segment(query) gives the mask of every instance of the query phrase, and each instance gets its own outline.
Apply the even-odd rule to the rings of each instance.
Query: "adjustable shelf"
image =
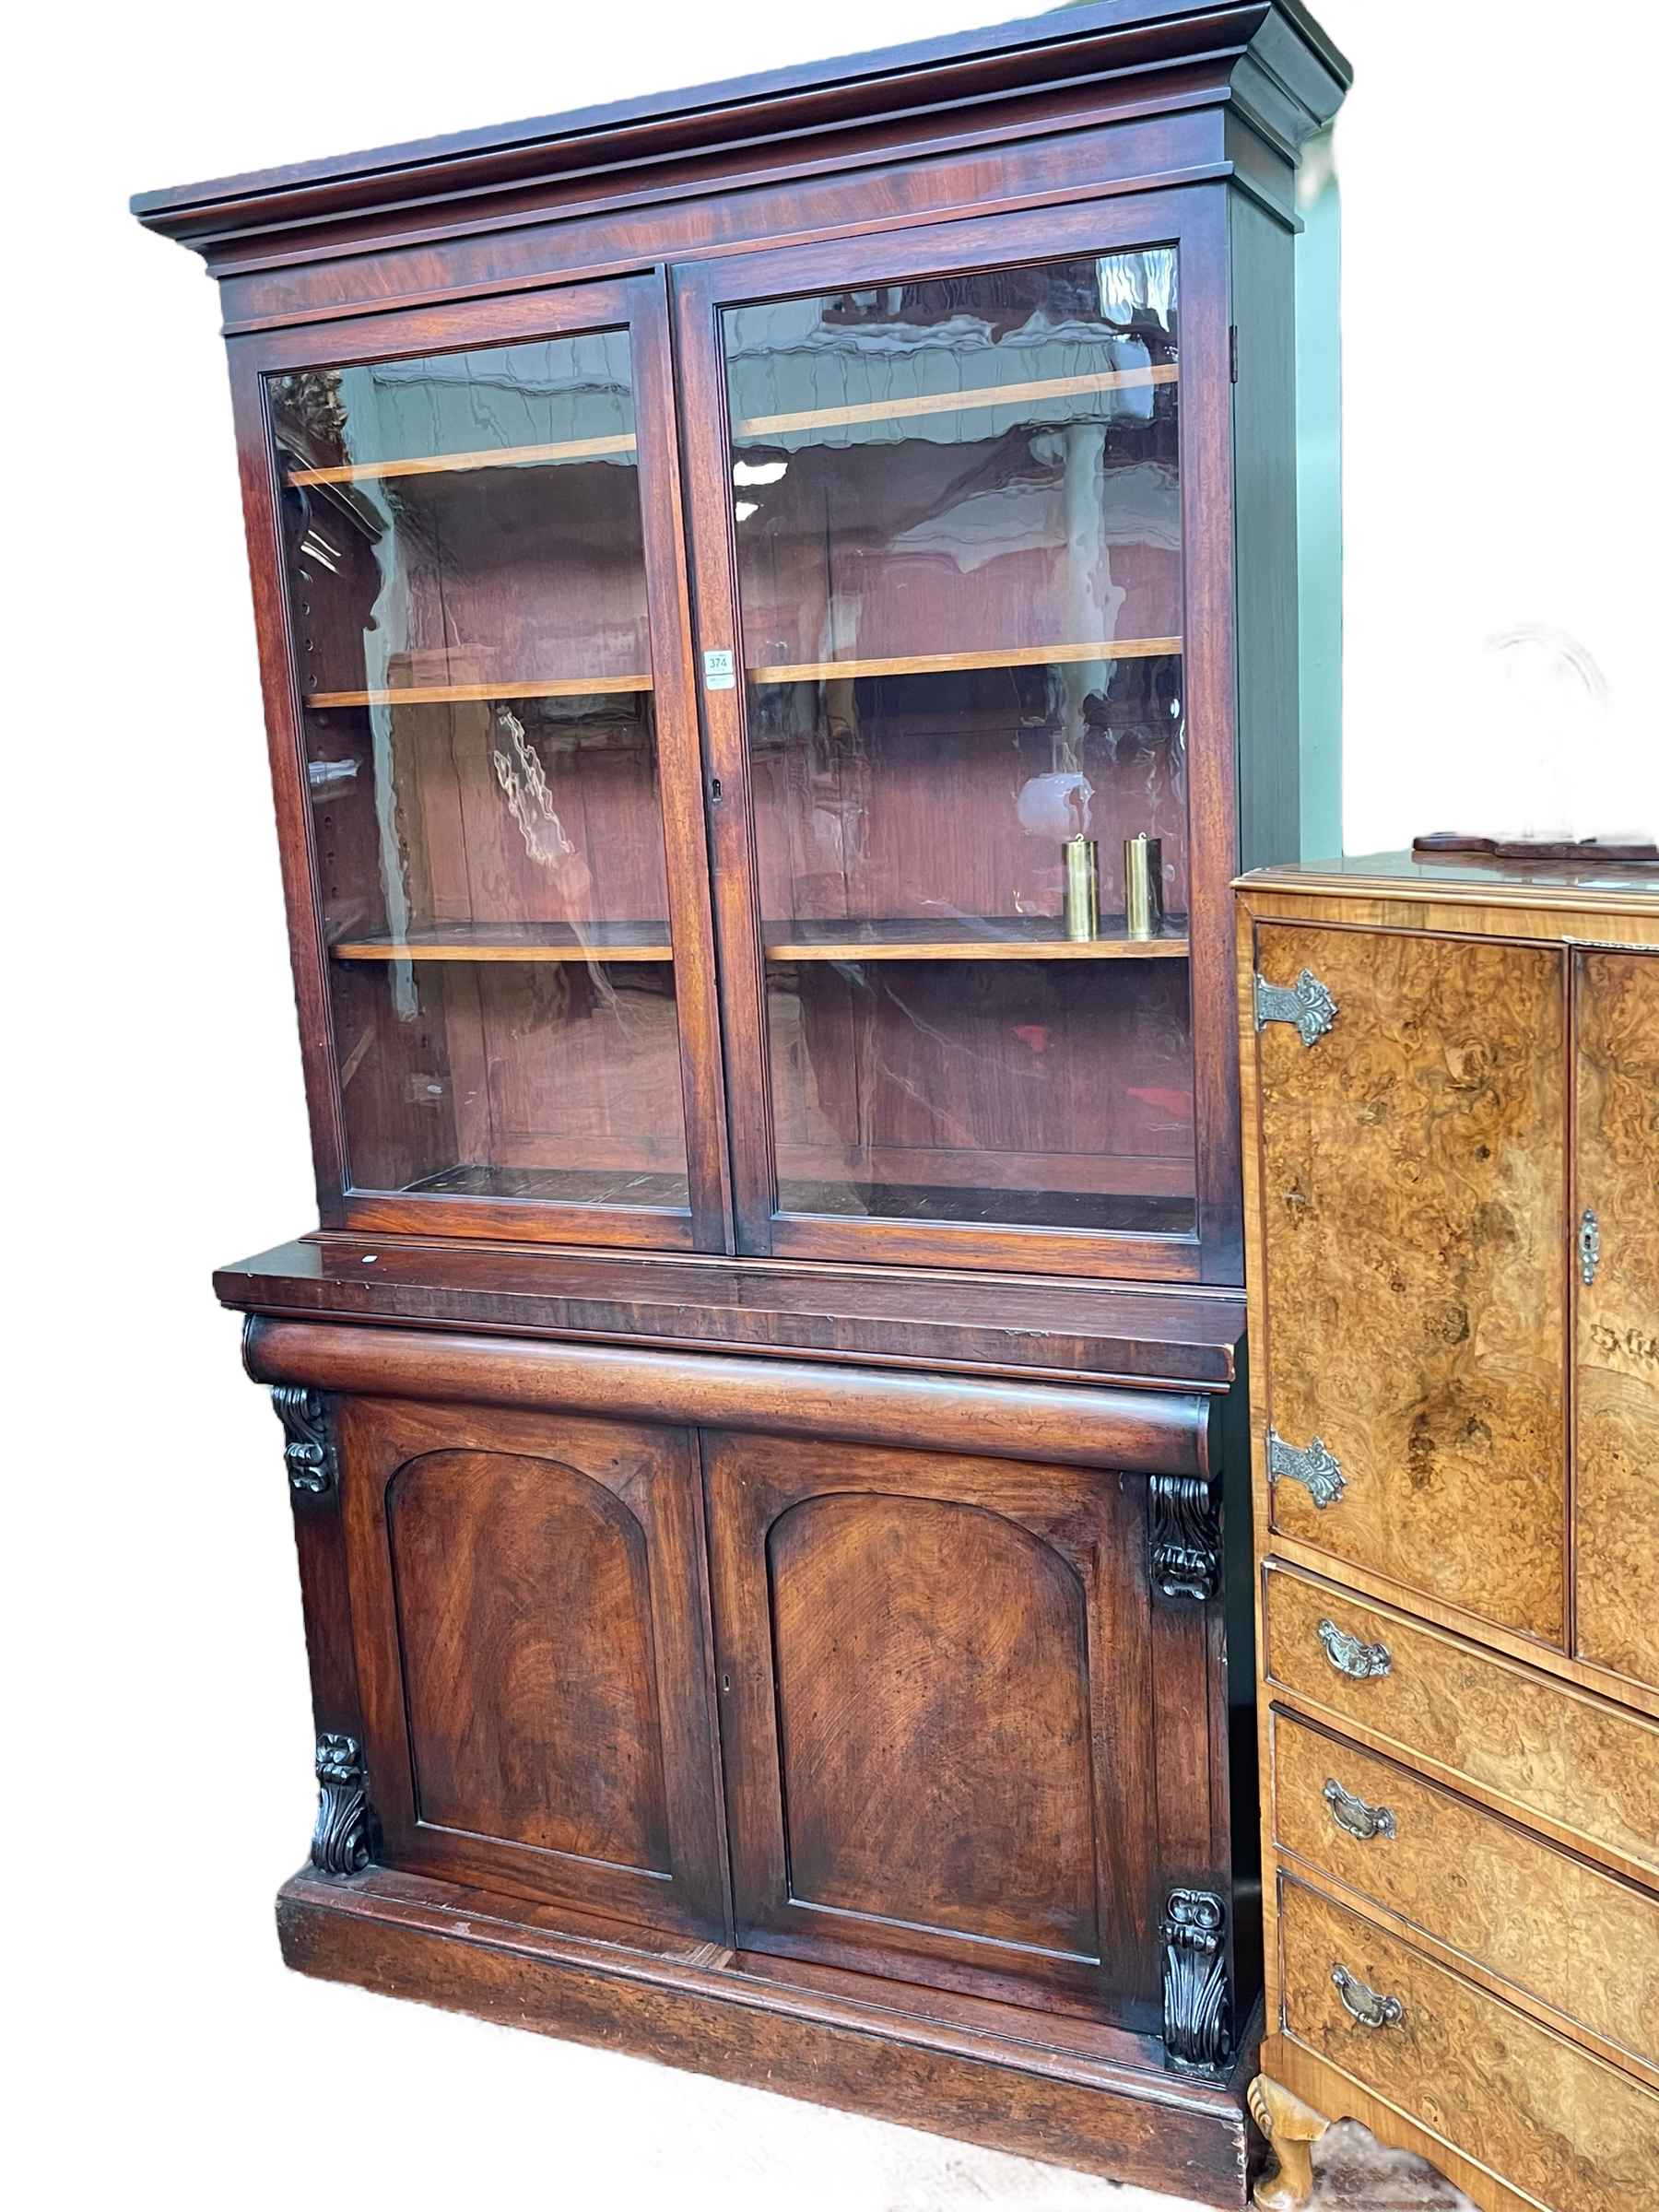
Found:
[[[831,660],[806,664],[767,665],[749,668],[747,673],[752,685],[774,685],[883,676],[909,676],[955,671],[1060,665],[1122,659],[1178,657],[1182,653],[1182,641],[1179,636],[1004,647],[950,653]]]
[[[508,700],[645,693],[653,688],[650,675],[632,675],[434,686],[409,686],[371,689],[310,692],[302,696],[306,709],[387,705],[415,705],[487,701]]]
[[[1179,378],[1179,366],[1170,363],[947,392],[927,393],[882,400],[783,413],[736,421],[734,433],[737,440],[761,440],[795,431],[1036,403],[1098,393],[1175,383]]]
[[[468,472],[490,468],[537,465],[635,453],[637,438],[631,433],[508,448],[491,449],[401,460],[291,470],[285,480],[295,487],[351,483],[405,477]]]
[[[456,922],[424,925],[400,935],[375,935],[342,940],[329,947],[334,959],[347,961],[568,962],[620,963],[672,962],[674,956],[666,923],[631,922],[575,924],[565,923],[481,924]]]
[[[1190,938],[1173,932],[1149,939],[1128,937],[1122,921],[1107,921],[1096,936],[1084,941],[1065,938],[1058,916],[1025,916],[1000,918],[792,921],[767,925],[763,934],[768,962],[910,960],[1071,960],[1186,959]]]

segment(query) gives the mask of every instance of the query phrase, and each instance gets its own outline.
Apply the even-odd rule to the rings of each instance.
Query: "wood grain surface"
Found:
[[[1482,1965],[1618,2049],[1659,2065],[1659,1900],[1540,1840],[1526,1830],[1346,1740],[1339,1742],[1287,1714],[1273,1718],[1273,1821],[1278,1847]],[[1394,1831],[1362,1840],[1339,1825],[1324,1793],[1331,1782],[1393,1815]]]
[[[1659,1688],[1659,955],[1596,951],[1576,956],[1577,1206],[1596,1213],[1600,1252],[1593,1283],[1576,1288],[1575,1593],[1578,1653]]]
[[[698,1487],[693,1444],[682,1430],[460,1406],[430,1406],[356,1398],[337,1403],[342,1501],[365,1748],[385,1863],[653,1926],[713,1937],[726,1932]]]
[[[1654,2176],[1659,2173],[1659,2096],[1449,1971],[1398,1939],[1299,1883],[1284,1881],[1280,1899],[1286,2031],[1344,2067],[1555,2212],[1653,2212]],[[1371,2029],[1351,2018],[1331,1977],[1338,1965],[1379,1995],[1397,1998],[1403,2016],[1391,2025]]]
[[[770,1534],[767,1555],[792,1894],[801,1900],[1096,1957],[1100,1940],[1095,1911],[1084,1586],[1065,1558],[1010,1520],[981,1508],[929,1499],[842,1494],[807,1499],[783,1513]]]
[[[553,1457],[441,1450],[406,1463],[389,1485],[387,1509],[418,1815],[422,1823],[521,1841],[539,1849],[666,1874],[669,1853],[645,1531],[627,1502],[601,1480]]]
[[[296,1877],[280,1893],[277,1916],[286,1962],[300,1971],[467,2012],[501,2023],[614,2050],[1060,2163],[1236,2212],[1244,2205],[1247,2149],[1242,2089],[1254,2058],[1253,2036],[1231,2077],[1215,2082],[1170,2074],[1156,2041],[940,1997],[858,1975],[831,1976],[785,1965],[764,1977],[747,1969],[756,1955],[703,1945],[689,1949],[618,1926],[534,1924],[501,1896],[412,1879],[375,1868],[348,1885]]]
[[[1152,1666],[1155,1630],[1144,1568],[1144,1489],[1108,1474],[949,1455],[710,1433],[704,1444],[735,1919],[749,1947],[1029,2003],[1040,2001],[1136,2028],[1156,2025],[1157,1969]],[[1202,1695],[1180,1713],[1158,1716],[1204,1774],[1207,1717]]]
[[[1310,1048],[1288,1024],[1271,1024],[1260,1034],[1261,1193],[1268,1329],[1268,1421],[1297,1447],[1320,1437],[1342,1465],[1346,1492],[1322,1511],[1303,1485],[1283,1478],[1273,1487],[1274,1527],[1496,1621],[1558,1643],[1565,1635],[1565,1155],[1564,994],[1560,955],[1544,948],[1274,924],[1257,930],[1257,969],[1273,983],[1290,984],[1308,968],[1329,988],[1339,1010],[1334,1028]]]
[[[1555,1824],[1558,1830],[1630,1869],[1659,1871],[1659,1726],[1604,1700],[1592,1698],[1482,1650],[1472,1642],[1422,1628],[1394,1609],[1359,1602],[1343,1592],[1269,1563],[1265,1574],[1265,1648],[1262,1663],[1268,1679],[1376,1737],[1380,1744],[1470,1780],[1491,1795]],[[1319,1624],[1328,1618],[1345,1633],[1386,1646],[1391,1666],[1382,1677],[1355,1681],[1335,1670],[1321,1644]]]

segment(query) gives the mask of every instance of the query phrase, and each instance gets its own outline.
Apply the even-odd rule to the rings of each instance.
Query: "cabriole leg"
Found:
[[[1330,2122],[1269,2076],[1260,2074],[1252,2083],[1247,2096],[1251,2116],[1268,2142],[1273,2155],[1254,2187],[1253,2201],[1259,2212],[1300,2212],[1309,2202],[1312,2184],[1311,2146],[1326,2133]]]

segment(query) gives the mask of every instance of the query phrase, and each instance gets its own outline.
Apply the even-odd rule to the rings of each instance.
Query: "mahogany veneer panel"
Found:
[[[214,1286],[223,1303],[241,1311],[415,1323],[435,1329],[493,1328],[518,1335],[646,1342],[665,1339],[767,1355],[809,1352],[825,1359],[961,1372],[1055,1371],[1076,1379],[1161,1381],[1201,1390],[1224,1390],[1233,1379],[1242,1321],[1242,1294],[1059,1283],[1038,1277],[945,1277],[913,1271],[484,1245],[409,1238],[398,1243],[318,1234],[219,1269]]]
[[[1171,2076],[1148,2040],[1119,2034],[1098,2054],[1082,2039],[1109,2032],[935,1994],[863,1975],[829,1976],[767,1960],[764,1973],[744,1971],[745,1955],[712,1946],[649,1947],[636,1931],[593,1923],[578,1933],[536,1924],[513,1899],[373,1871],[342,1885],[302,1873],[283,1887],[276,1912],[285,1960],[296,1970],[678,2066],[1081,2169],[1236,2212],[1243,2202],[1248,2155],[1241,2082],[1254,2056],[1254,2025],[1245,2029],[1239,2067],[1219,2082]]]

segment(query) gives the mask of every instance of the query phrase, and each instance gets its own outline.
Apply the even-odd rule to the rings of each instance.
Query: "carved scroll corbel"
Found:
[[[1230,2047],[1230,2004],[1225,1943],[1226,1908],[1220,1897],[1206,1891],[1172,1889],[1162,1916],[1164,2038],[1169,2062],[1176,2068],[1212,2072],[1226,2065]]]
[[[377,1839],[377,1824],[369,1800],[366,1771],[359,1739],[346,1733],[325,1732],[317,1736],[315,1770],[319,1789],[319,1806],[311,1848],[311,1862],[320,1872],[342,1878],[359,1872],[373,1858]]]
[[[1158,1475],[1150,1477],[1148,1500],[1149,1571],[1154,1587],[1167,1599],[1206,1602],[1218,1594],[1221,1580],[1221,1533],[1219,1511],[1214,1486],[1202,1478]]]
[[[321,1394],[300,1385],[279,1384],[271,1389],[272,1403],[286,1434],[284,1456],[291,1489],[297,1495],[322,1496],[334,1489],[338,1473],[326,1401]]]

